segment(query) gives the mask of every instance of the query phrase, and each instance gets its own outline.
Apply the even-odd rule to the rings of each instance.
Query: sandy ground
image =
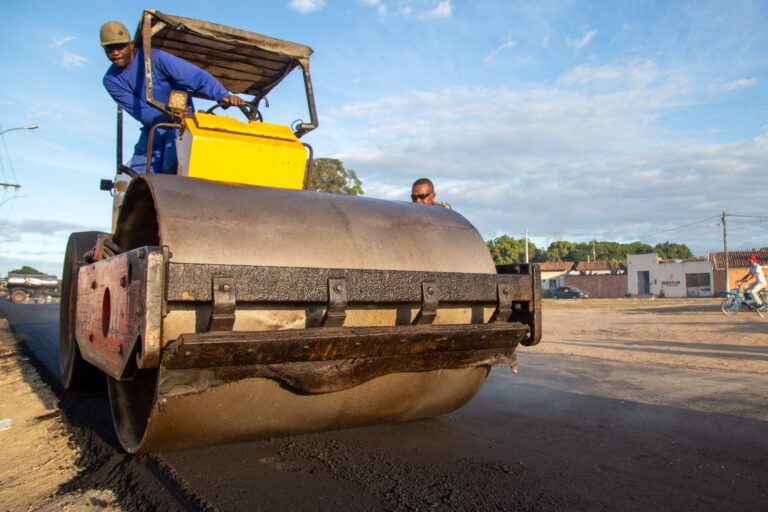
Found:
[[[584,300],[545,300],[543,306],[543,342],[534,349],[542,353],[565,354],[609,360],[676,367],[768,374],[768,314],[764,319],[752,312],[741,312],[734,316],[724,316],[720,310],[720,299],[588,299]]]
[[[77,472],[75,464],[79,453],[70,443],[66,426],[62,423],[61,414],[56,396],[41,380],[36,371],[22,355],[5,319],[0,319],[0,436],[0,511],[49,511],[120,510],[115,504],[114,498],[109,491],[89,491],[82,493],[59,493],[59,487],[73,479]]]
[[[718,299],[644,300],[618,299],[544,301],[544,341],[532,350],[542,353],[562,354],[641,364],[768,374],[768,317],[763,319],[752,313],[743,313],[728,318],[720,312]],[[21,354],[4,318],[0,320],[0,438],[3,448],[0,452],[0,511],[39,510],[47,511],[120,510],[111,491],[61,491],[76,478],[78,450],[70,439],[55,396]]]

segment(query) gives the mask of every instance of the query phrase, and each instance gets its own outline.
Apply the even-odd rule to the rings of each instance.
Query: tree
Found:
[[[314,168],[312,176],[310,178],[310,189],[313,190],[340,194],[355,195],[363,195],[362,183],[354,170],[346,169],[341,161],[337,159],[323,158],[314,159]]]
[[[44,274],[44,273],[32,267],[28,266],[25,265],[19,269],[13,270],[12,270],[8,273],[21,274],[25,274],[29,275],[36,274]]]
[[[556,241],[551,243],[545,252],[546,256],[546,261],[554,262],[569,261],[574,261],[571,254],[574,248],[574,243],[567,241]]]
[[[656,244],[655,251],[658,252],[660,258],[667,259],[682,259],[693,258],[693,255],[690,249],[684,244],[673,243],[667,241],[667,242]]]
[[[624,257],[625,259],[627,254],[649,254],[655,252],[654,248],[647,244],[637,241],[626,244],[622,244],[625,248],[625,252]]]
[[[597,241],[585,242],[556,241],[551,243],[546,250],[540,251],[541,261],[548,261],[552,262],[561,261],[590,261],[594,259],[600,261],[619,262],[626,259],[627,254],[641,254],[654,252],[654,248],[647,244],[636,242],[624,244],[616,242],[603,242]]]
[[[507,235],[503,235],[495,239],[487,241],[488,248],[496,264],[519,263],[525,261],[525,238],[516,239]],[[535,244],[529,241],[528,243],[529,253],[529,259],[535,259],[537,251]]]

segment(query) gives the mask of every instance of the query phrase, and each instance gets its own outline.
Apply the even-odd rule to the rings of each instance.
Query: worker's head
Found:
[[[748,258],[749,263],[752,264],[756,263],[757,262],[757,258],[756,255],[750,255]]]
[[[117,21],[108,21],[101,26],[100,33],[100,41],[106,55],[113,64],[119,67],[126,67],[132,62],[134,49],[128,29],[121,23]]]
[[[433,204],[436,196],[432,181],[427,178],[422,178],[415,181],[412,186],[411,197],[412,202],[422,204]]]

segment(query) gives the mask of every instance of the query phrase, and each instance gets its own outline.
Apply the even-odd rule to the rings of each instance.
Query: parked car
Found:
[[[553,295],[554,299],[573,298],[589,298],[589,294],[582,290],[577,287],[571,286],[566,287],[559,287],[554,290]]]

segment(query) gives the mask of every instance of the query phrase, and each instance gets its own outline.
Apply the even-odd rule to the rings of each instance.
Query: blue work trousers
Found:
[[[153,149],[151,153],[150,173],[159,174],[175,174],[177,170],[177,160],[176,145],[177,129],[157,128],[153,138]],[[129,165],[131,169],[140,174],[146,173],[147,155],[147,151],[149,140],[149,129],[142,129],[140,138],[135,147],[134,152]]]

